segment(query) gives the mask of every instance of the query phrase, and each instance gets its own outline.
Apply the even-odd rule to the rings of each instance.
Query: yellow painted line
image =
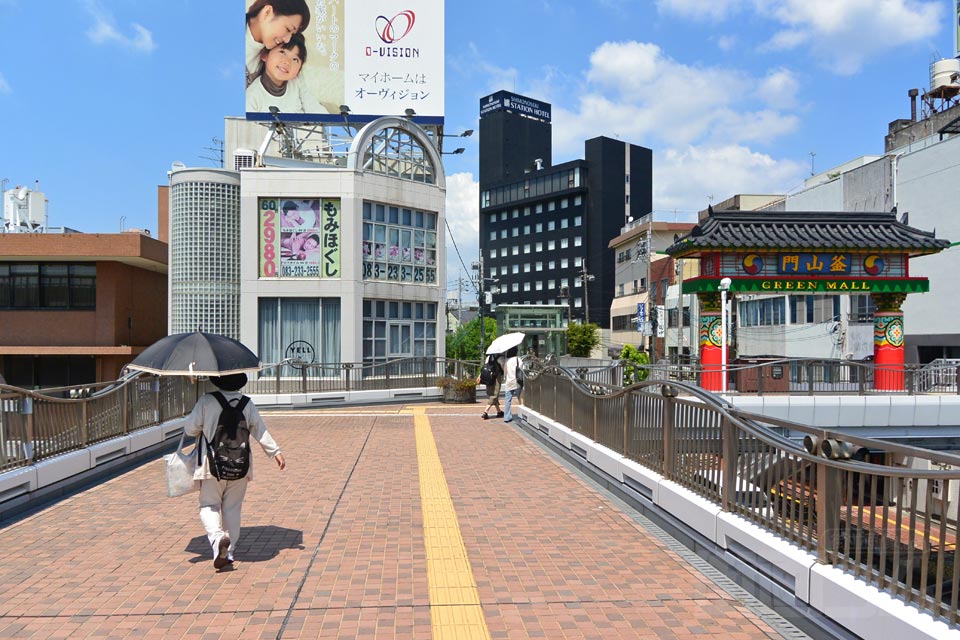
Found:
[[[427,559],[429,593],[433,638],[441,640],[490,640],[491,636],[484,619],[477,587],[462,538],[456,514],[439,457],[429,420],[425,410],[417,408],[414,412],[414,417],[421,500],[424,525],[424,540]]]

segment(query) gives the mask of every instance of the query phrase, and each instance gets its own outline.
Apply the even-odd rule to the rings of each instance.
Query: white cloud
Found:
[[[707,194],[722,199],[739,192],[778,192],[795,185],[803,173],[796,163],[779,160],[749,147],[769,145],[800,127],[799,118],[787,110],[795,103],[800,83],[792,71],[778,67],[763,76],[755,76],[738,69],[713,66],[683,64],[669,57],[659,46],[639,41],[601,44],[591,56],[585,84],[579,87],[580,101],[572,108],[555,104],[553,109],[554,161],[582,156],[584,140],[603,134],[654,149],[655,185],[654,208],[694,210],[704,208]]]
[[[95,44],[115,43],[132,50],[147,53],[152,52],[156,47],[150,31],[138,23],[131,23],[132,35],[124,35],[118,30],[113,15],[108,11],[96,0],[85,0],[84,7],[94,20],[94,24],[87,32],[88,38]]]
[[[828,67],[843,75],[856,73],[871,56],[902,45],[922,41],[936,35],[943,20],[943,2],[916,0],[754,0],[759,12],[781,23],[785,27],[768,41],[767,46],[776,49],[792,49],[804,44]]]
[[[724,35],[716,38],[717,45],[720,50],[725,51],[732,51],[736,47],[737,43],[737,37],[730,35]]]
[[[657,0],[657,7],[660,12],[674,14],[685,18],[697,20],[717,20],[724,19],[737,12],[743,4],[743,0]]]
[[[447,254],[447,280],[452,279],[462,266],[454,248],[454,240],[468,270],[472,261],[477,259],[479,231],[479,184],[469,172],[446,175],[446,222],[449,227],[446,244]]]
[[[8,94],[12,93],[12,89],[2,73],[0,73],[0,94]]]
[[[712,199],[716,202],[740,193],[761,194],[776,194],[803,180],[806,174],[802,163],[786,160],[779,160],[740,145],[689,147],[666,149],[656,154],[654,164],[654,201],[656,210],[667,211],[674,209],[689,211],[705,209]]]
[[[761,82],[758,88],[759,97],[772,107],[779,108],[790,108],[795,106],[797,94],[799,87],[799,82],[795,74],[788,69],[781,68],[770,71]]]

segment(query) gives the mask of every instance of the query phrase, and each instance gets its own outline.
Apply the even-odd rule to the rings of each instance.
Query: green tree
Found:
[[[484,318],[484,343],[481,350],[480,318],[476,318],[460,326],[456,332],[446,335],[446,357],[453,359],[478,362],[483,361],[485,349],[497,335],[496,321],[492,318]]]
[[[648,369],[641,367],[649,364],[649,359],[648,354],[631,345],[625,345],[619,357],[624,363],[623,382],[623,386],[628,386],[646,380],[649,373]]]
[[[599,326],[590,322],[589,324],[571,324],[567,330],[567,337],[568,351],[571,356],[578,357],[589,357],[594,348],[600,344]]]

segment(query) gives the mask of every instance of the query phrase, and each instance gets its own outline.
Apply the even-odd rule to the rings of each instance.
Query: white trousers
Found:
[[[212,546],[218,543],[220,539],[226,532],[229,536],[230,542],[228,553],[232,559],[235,548],[240,536],[242,503],[247,489],[248,477],[237,480],[229,480],[206,479],[201,481],[199,501],[201,522],[206,529],[208,540]]]

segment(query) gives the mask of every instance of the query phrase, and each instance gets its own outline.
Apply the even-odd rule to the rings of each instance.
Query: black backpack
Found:
[[[213,438],[207,442],[207,452],[211,474],[219,480],[237,480],[245,477],[249,469],[250,461],[249,429],[243,411],[250,399],[246,396],[242,397],[236,405],[232,404],[218,391],[211,393],[221,405],[221,411]]]
[[[481,369],[479,376],[479,383],[487,386],[495,384],[498,377],[498,371],[499,367],[495,356],[490,356]]]

